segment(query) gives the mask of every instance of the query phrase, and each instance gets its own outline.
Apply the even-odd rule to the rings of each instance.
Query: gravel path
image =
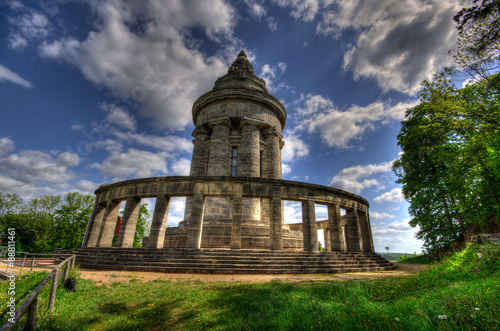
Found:
[[[81,277],[95,281],[97,285],[101,285],[116,282],[128,282],[131,280],[150,281],[158,279],[176,282],[184,282],[201,281],[205,283],[217,283],[221,282],[230,283],[261,283],[276,280],[287,283],[314,282],[330,282],[362,279],[373,278],[396,277],[415,273],[428,267],[427,265],[407,264],[397,264],[398,269],[389,271],[377,272],[349,273],[325,274],[299,274],[269,275],[265,274],[261,275],[230,275],[196,274],[163,273],[107,270],[99,270],[81,269]]]

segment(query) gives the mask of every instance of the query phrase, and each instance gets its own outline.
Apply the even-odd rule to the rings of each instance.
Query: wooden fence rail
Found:
[[[13,322],[8,320],[2,327],[0,331],[12,330],[24,314],[27,314],[27,319],[23,330],[31,331],[35,329],[36,321],[36,314],[38,302],[38,296],[52,278],[52,283],[49,301],[48,311],[52,311],[54,307],[57,286],[60,274],[60,270],[64,267],[63,284],[66,280],[69,272],[74,266],[76,255],[71,255],[54,268],[39,284],[24,300],[17,309],[13,318]],[[62,255],[60,254],[28,254],[31,255]]]

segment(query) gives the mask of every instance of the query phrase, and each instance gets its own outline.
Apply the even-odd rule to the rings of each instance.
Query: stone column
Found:
[[[281,164],[281,154],[280,141],[283,136],[276,128],[272,127],[268,127],[263,130],[265,140],[268,145],[266,149],[264,150],[263,155],[264,163],[263,161],[262,177],[265,178],[278,179],[282,179]]]
[[[270,232],[270,250],[283,250],[283,239],[282,216],[282,210],[281,189],[278,185],[273,188],[273,197],[271,200],[271,209]]]
[[[133,247],[134,236],[135,234],[141,199],[131,196],[127,198],[125,207],[119,232],[117,239],[116,247],[120,247],[127,248]]]
[[[209,137],[206,129],[200,127],[195,129],[191,135],[195,138],[192,143],[194,144],[193,149],[192,159],[190,171],[190,176],[205,176],[207,172],[206,155],[206,147],[205,145]]]
[[[318,252],[318,245],[318,241],[316,220],[315,213],[315,206],[314,201],[308,200],[302,203],[302,208],[303,230],[303,241],[304,251]]]
[[[363,250],[361,251],[368,252],[374,252],[373,241],[372,239],[368,213],[358,210],[359,220],[360,237],[362,238],[362,244]]]
[[[97,247],[111,247],[115,230],[117,224],[117,220],[121,201],[112,200],[110,199],[107,203],[105,212],[104,213],[104,218],[99,235],[97,243]]]
[[[205,202],[205,197],[201,192],[195,194],[192,198],[192,210],[191,219],[189,223],[188,228],[187,249],[200,249],[202,233]],[[195,185],[195,191],[200,191],[197,190]]]
[[[241,138],[238,150],[236,174],[239,177],[260,177],[260,134],[259,127],[263,124],[259,122],[244,118],[240,123],[241,131]],[[243,200],[243,219],[248,220],[260,220],[260,198],[247,198]]]
[[[329,228],[324,228],[323,231],[325,247],[325,251],[329,252],[331,251],[330,230]]]
[[[327,205],[328,209],[328,218],[329,222],[330,234],[331,250],[334,251],[346,252],[344,237],[344,233],[341,220],[341,213],[339,204],[333,205]]]
[[[231,147],[229,141],[231,123],[229,119],[227,118],[209,123],[212,127],[211,142],[207,173],[208,176],[229,176],[230,174]]]
[[[165,235],[169,207],[170,197],[166,196],[163,194],[158,194],[156,200],[151,227],[150,233],[148,241],[148,247],[155,248],[159,249],[164,247]]]
[[[354,208],[346,214],[347,220],[347,224],[346,229],[348,240],[347,239],[348,247],[348,251],[353,252],[363,252],[362,239],[360,235],[359,222],[359,218],[357,208]]]
[[[106,206],[97,202],[99,197],[96,198],[96,204],[92,213],[92,217],[90,218],[89,225],[90,228],[88,237],[86,242],[84,247],[96,247],[103,220],[104,215]]]
[[[233,197],[233,213],[231,233],[231,240],[230,249],[241,249],[241,234],[242,212],[242,197],[241,192],[236,192]]]

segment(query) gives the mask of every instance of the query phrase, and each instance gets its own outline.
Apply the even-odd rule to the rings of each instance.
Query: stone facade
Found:
[[[265,82],[256,76],[244,52],[241,52],[226,74],[216,81],[213,89],[200,97],[193,106],[193,121],[196,127],[193,132],[194,144],[190,176],[221,176],[281,179],[281,149],[284,145],[282,131],[286,122],[286,110],[280,102],[268,93]],[[258,198],[242,198],[241,205],[235,205],[233,198],[210,197],[206,199],[204,213],[204,226],[201,246],[209,248],[231,247],[232,222],[235,216],[233,209],[242,207],[240,225],[244,234],[242,248],[268,248],[270,204]],[[178,229],[166,229],[166,246],[175,247],[182,241],[179,237],[187,234],[192,212],[193,202],[190,196],[186,204],[185,216]],[[300,233],[289,232],[285,239],[285,248],[296,248],[301,246]]]
[[[155,197],[156,201],[150,236],[142,244],[148,248],[198,249],[204,248],[257,249],[318,251],[318,229],[323,229],[327,250],[342,252],[374,252],[369,219],[368,201],[351,193],[329,187],[282,180],[281,153],[284,143],[282,134],[287,116],[284,106],[268,92],[264,81],[256,76],[244,52],[241,52],[226,74],[216,81],[213,89],[199,97],[193,106],[192,112],[195,129],[192,134],[194,138],[190,177],[162,177],[133,180],[101,186],[96,192],[96,202],[83,243],[83,247],[111,247],[121,201],[126,201],[122,224],[119,230],[116,247],[128,248],[132,245],[141,198]],[[185,219],[176,227],[166,227],[170,197],[186,197]],[[284,200],[298,201],[302,203],[303,223],[293,225],[283,224]],[[328,220],[320,221],[315,220],[315,203],[328,206]],[[341,209],[345,211],[345,215],[341,217]]]

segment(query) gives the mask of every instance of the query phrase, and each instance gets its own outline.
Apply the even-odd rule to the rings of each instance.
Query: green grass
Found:
[[[113,283],[108,286],[97,286],[91,281],[77,278],[77,292],[73,293],[60,288],[57,295],[56,308],[53,313],[46,313],[49,286],[43,293],[37,323],[43,330],[217,330],[328,330],[489,330],[500,329],[500,251],[497,245],[470,245],[467,249],[440,262],[435,266],[415,275],[393,278],[338,282],[284,283],[276,281],[261,284],[184,282],[157,281],[147,282],[140,281]],[[36,285],[35,278],[40,276],[34,275],[20,281]],[[6,293],[3,283],[0,287],[0,293]]]

